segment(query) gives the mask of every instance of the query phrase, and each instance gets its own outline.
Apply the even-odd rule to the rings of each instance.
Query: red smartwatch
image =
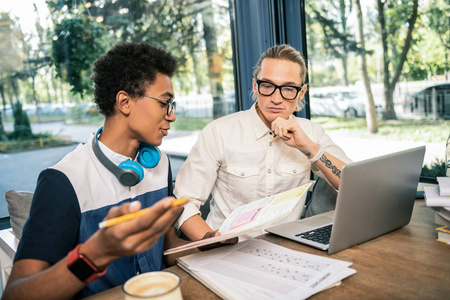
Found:
[[[83,254],[79,253],[79,249],[82,244],[80,244],[68,254],[67,260],[68,264],[68,269],[81,281],[85,283],[89,283],[94,281],[105,274],[107,270],[106,267],[103,271],[99,271],[98,267],[90,261],[88,257]]]

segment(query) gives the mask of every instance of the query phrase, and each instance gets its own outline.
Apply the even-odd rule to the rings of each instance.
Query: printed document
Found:
[[[252,239],[237,244],[183,257],[177,259],[177,264],[183,269],[222,298],[227,299],[305,299],[318,292],[340,283],[343,279],[355,273],[354,269],[349,268],[351,263],[339,260],[309,254],[293,250],[259,239]]]
[[[219,229],[221,236],[200,240],[178,247],[170,249],[164,252],[165,255],[182,251],[222,241],[266,227],[273,223],[283,219],[290,214],[297,205],[301,205],[303,207],[309,187],[312,185],[309,183],[299,187],[271,196],[250,203],[237,208],[228,216]]]

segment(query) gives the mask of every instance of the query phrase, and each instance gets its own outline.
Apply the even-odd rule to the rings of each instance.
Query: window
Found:
[[[361,20],[357,19],[358,6],[351,0],[338,1],[321,0],[305,2],[311,120],[324,126],[330,135],[346,152],[355,161],[425,144],[427,148],[425,158],[423,175],[429,177],[443,175],[446,141],[449,136],[450,92],[448,88],[449,77],[448,58],[450,53],[449,48],[448,6],[445,1],[419,1],[417,8],[413,5],[418,1],[383,1],[381,6],[377,6],[377,1],[360,1]],[[372,110],[368,111],[368,95],[362,71],[361,53],[366,53],[365,58],[366,67],[364,72],[368,81],[373,99]],[[387,33],[385,37],[381,33],[380,15],[384,17],[384,25]],[[408,28],[413,28],[411,35],[411,43],[407,43]],[[360,20],[362,21],[361,38],[357,34]],[[409,46],[405,59],[402,59],[402,51],[406,51],[405,45]],[[431,90],[435,91],[433,100]]]
[[[0,8],[0,105],[1,111],[0,144],[10,141],[7,151],[0,150],[0,199],[4,199],[5,190],[33,190],[40,170],[52,165],[73,148],[72,142],[82,142],[104,122],[91,100],[89,75],[92,61],[117,41],[144,41],[170,50],[179,60],[179,71],[173,79],[177,104],[177,120],[172,128],[180,135],[200,130],[213,119],[252,106],[251,91],[252,69],[261,53],[271,45],[287,43],[299,50],[307,58],[309,82],[305,109],[298,114],[324,126],[330,135],[355,161],[423,144],[427,145],[425,163],[433,171],[443,166],[445,143],[450,132],[448,91],[437,86],[449,83],[448,16],[448,7],[443,0],[402,0],[377,7],[375,1],[361,1],[363,46],[357,32],[359,21],[356,17],[356,8],[351,0],[336,1],[326,0],[313,1],[283,0],[272,1],[220,0],[189,1],[185,0],[99,0],[95,1],[63,0],[1,1]],[[373,109],[368,113],[368,98],[360,68],[361,53],[366,53],[367,75],[373,97]],[[413,29],[406,57],[401,55],[409,27]],[[380,11],[384,12],[387,37],[381,35]],[[0,217],[8,216],[3,200],[0,206]],[[30,134],[37,135],[33,143],[22,143]],[[179,168],[183,160],[172,159],[172,167]],[[70,136],[55,141],[48,134]],[[82,57],[81,61],[72,58],[74,54]],[[37,151],[40,147],[59,146]],[[418,1],[417,18],[414,5]],[[28,120],[31,124],[31,133],[27,128]],[[391,87],[386,94],[384,87]]]
[[[179,69],[173,79],[177,105],[176,113],[177,119],[171,130],[182,134],[187,131],[199,130],[212,120],[235,111],[235,87],[229,1],[225,0],[188,1],[182,0],[160,0],[138,1],[102,0],[96,1],[20,0],[14,1],[2,1],[0,5],[0,99],[2,133],[1,140],[9,145],[0,154],[2,165],[0,175],[0,199],[4,199],[5,192],[10,189],[33,191],[40,171],[52,165],[74,148],[76,143],[82,142],[104,122],[92,101],[90,75],[92,62],[114,44],[121,41],[143,41],[169,50],[178,59]],[[3,200],[0,206],[0,218],[9,215]],[[180,162],[174,158],[171,165],[179,168]],[[15,119],[13,113],[20,110],[25,112]],[[33,137],[35,142],[24,142]],[[64,135],[56,141],[55,136]],[[20,132],[20,136],[15,136],[15,132]]]

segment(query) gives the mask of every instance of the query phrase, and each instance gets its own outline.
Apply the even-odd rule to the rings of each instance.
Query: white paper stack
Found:
[[[424,189],[425,201],[427,206],[434,207],[450,207],[450,177],[437,177],[438,186],[425,186]]]
[[[288,249],[263,240],[251,239],[237,244],[187,256],[177,259],[178,265],[210,289],[219,296],[225,299],[305,299],[316,293],[335,285],[340,284],[341,280],[355,273],[356,270],[349,268],[351,263],[339,260],[304,253]]]
[[[448,196],[450,196],[450,177],[437,177],[439,191],[439,195],[443,197]]]
[[[450,244],[450,177],[437,177],[438,186],[425,186],[424,189],[425,201],[426,205],[432,208],[435,212],[435,223],[441,225],[437,229],[438,241],[443,243]]]

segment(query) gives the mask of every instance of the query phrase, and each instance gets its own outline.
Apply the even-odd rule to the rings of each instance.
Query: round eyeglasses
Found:
[[[144,95],[142,96],[148,98],[149,98],[160,101],[165,102],[167,106],[167,116],[170,116],[171,112],[176,110],[176,102],[172,99],[163,99],[155,97]]]
[[[260,80],[256,79],[256,82],[258,87],[258,91],[261,95],[266,96],[270,96],[278,89],[279,89],[282,97],[286,100],[294,100],[297,96],[299,92],[303,90],[306,86],[306,84],[302,85],[302,87],[293,86],[287,85],[279,86],[267,81]]]

